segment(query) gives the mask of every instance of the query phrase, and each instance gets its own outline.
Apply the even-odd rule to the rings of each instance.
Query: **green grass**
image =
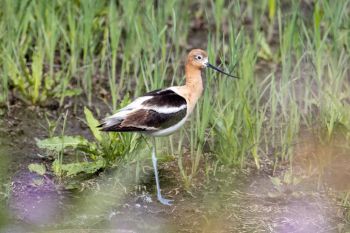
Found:
[[[244,167],[250,160],[260,169],[262,156],[273,158],[276,167],[280,161],[290,161],[293,153],[293,145],[297,142],[300,129],[317,127],[326,130],[326,140],[331,138],[338,125],[350,130],[349,82],[350,4],[349,0],[341,0],[334,4],[329,1],[316,1],[314,6],[302,1],[264,0],[260,2],[250,1],[235,1],[228,4],[224,1],[126,1],[75,1],[65,0],[48,2],[44,1],[21,1],[3,0],[0,12],[0,28],[4,33],[0,34],[1,51],[0,66],[2,70],[0,86],[0,102],[8,103],[11,91],[26,104],[40,104],[52,99],[58,100],[62,107],[66,100],[80,94],[84,96],[87,104],[94,108],[92,104],[98,97],[101,90],[107,90],[108,96],[104,100],[109,104],[111,113],[116,110],[125,94],[135,97],[153,89],[174,85],[183,84],[183,63],[188,49],[201,46],[209,52],[210,61],[240,76],[241,80],[234,80],[206,70],[205,92],[188,127],[169,141],[165,139],[165,145],[171,145],[167,153],[178,155],[181,174],[188,188],[200,168],[204,153],[210,153],[216,161],[225,165]],[[184,147],[190,152],[190,163],[183,163]],[[110,113],[103,112],[101,118]]]

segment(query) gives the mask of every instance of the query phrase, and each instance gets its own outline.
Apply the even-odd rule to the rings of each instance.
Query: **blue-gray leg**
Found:
[[[153,139],[153,144],[152,155],[152,159],[154,171],[156,183],[157,191],[157,197],[160,203],[164,204],[165,205],[172,205],[171,203],[173,200],[166,199],[162,197],[161,192],[159,181],[157,165],[156,150],[156,143],[154,137]]]

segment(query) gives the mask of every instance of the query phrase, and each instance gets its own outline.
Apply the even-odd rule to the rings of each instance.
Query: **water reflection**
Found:
[[[15,173],[10,182],[11,187],[7,204],[10,210],[12,225],[7,225],[6,232],[22,232],[26,229],[46,231],[63,229],[67,232],[76,232],[75,227],[83,231],[92,232],[97,228],[107,231],[134,232],[278,232],[282,233],[293,232],[330,232],[343,223],[339,212],[340,208],[334,196],[336,192],[349,190],[350,166],[350,147],[343,136],[328,143],[322,143],[313,135],[305,135],[295,146],[292,164],[281,165],[274,176],[282,180],[279,188],[271,182],[272,166],[267,166],[260,171],[251,166],[245,169],[219,169],[215,177],[208,183],[197,181],[201,188],[194,188],[190,196],[183,189],[179,192],[173,190],[181,187],[177,169],[168,167],[163,167],[162,177],[171,176],[168,180],[163,181],[165,193],[174,193],[175,205],[167,208],[154,201],[152,171],[145,173],[141,184],[148,186],[141,191],[135,191],[135,166],[127,163],[121,164],[118,169],[104,173],[90,181],[85,181],[84,185],[91,185],[87,190],[75,192],[62,192],[57,181],[53,181],[49,176],[40,176],[28,171],[25,166]],[[8,156],[0,156],[0,172],[2,184],[6,183],[5,178],[8,173]],[[3,226],[9,221],[8,212],[3,207],[0,211],[0,220]],[[285,180],[287,172],[301,181],[297,183],[290,183]],[[149,168],[150,159],[145,163],[144,167]]]
[[[53,181],[48,177],[44,176],[40,176],[27,170],[23,170],[18,172],[12,179],[12,184],[11,195],[9,201],[9,206],[11,207],[11,211],[14,216],[26,223],[39,226],[53,224],[60,216],[60,204],[62,197]]]

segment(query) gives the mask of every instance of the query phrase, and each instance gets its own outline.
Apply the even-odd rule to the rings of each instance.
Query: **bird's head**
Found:
[[[206,52],[200,49],[192,49],[188,55],[187,62],[187,63],[199,69],[202,69],[207,67],[208,60],[208,56]]]
[[[198,49],[194,49],[189,52],[187,59],[187,65],[189,65],[198,69],[203,69],[207,67],[208,67],[218,72],[222,73],[226,75],[235,78],[239,78],[223,71],[215,66],[211,65],[208,60],[208,54],[204,50]]]

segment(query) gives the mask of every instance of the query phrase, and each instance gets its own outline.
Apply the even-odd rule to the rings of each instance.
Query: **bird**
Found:
[[[201,71],[207,67],[224,74],[233,78],[239,78],[225,72],[217,67],[208,63],[208,53],[201,49],[192,49],[188,54],[185,67],[185,84],[181,86],[174,86],[149,92],[137,98],[125,107],[120,109],[114,114],[104,119],[98,127],[101,131],[112,132],[136,132],[146,134],[152,138],[152,159],[157,191],[157,198],[160,203],[164,205],[172,205],[173,200],[167,199],[162,196],[160,186],[157,167],[156,144],[155,137],[166,136],[173,133],[183,126],[193,111],[203,91],[203,85]]]

